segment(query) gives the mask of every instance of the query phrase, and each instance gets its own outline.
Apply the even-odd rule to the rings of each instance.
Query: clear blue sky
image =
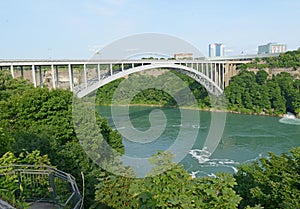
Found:
[[[229,55],[238,55],[243,51],[248,54],[256,53],[257,46],[270,42],[286,43],[289,50],[300,48],[300,0],[211,0],[207,1],[193,0],[79,0],[0,0],[0,7],[0,59],[9,58],[91,58],[94,49],[98,49],[118,39],[134,34],[150,32],[167,34],[181,38],[195,46],[207,56],[209,43],[220,42],[224,44]]]

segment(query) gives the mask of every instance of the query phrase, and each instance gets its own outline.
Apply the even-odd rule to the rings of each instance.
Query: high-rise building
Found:
[[[263,45],[258,46],[258,54],[267,54],[282,53],[286,52],[287,45],[285,44],[271,43],[267,43],[269,44]]]
[[[215,44],[210,44],[209,47],[209,57],[220,57],[224,56],[224,45],[220,43],[213,43]]]

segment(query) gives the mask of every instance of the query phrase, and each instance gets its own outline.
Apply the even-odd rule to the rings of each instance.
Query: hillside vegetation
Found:
[[[294,51],[289,51],[285,53],[280,54],[279,57],[269,57],[258,59],[260,58],[256,58],[253,62],[245,64],[239,65],[238,69],[250,69],[248,68],[260,69],[271,68],[269,69],[280,68],[292,68],[295,70],[300,67],[300,50],[296,50]]]
[[[269,158],[263,158],[258,162],[241,166],[237,174],[220,173],[215,177],[192,178],[183,167],[172,162],[172,153],[159,152],[151,158],[151,162],[154,166],[148,177],[143,179],[119,176],[104,170],[88,157],[83,149],[75,131],[72,112],[73,94],[67,90],[49,90],[45,88],[35,88],[27,82],[19,79],[14,79],[7,73],[0,70],[0,166],[17,163],[42,164],[52,165],[74,176],[82,192],[82,186],[81,171],[85,177],[85,194],[84,204],[85,208],[174,208],[263,208],[300,208],[300,176],[299,172],[300,162],[300,148],[295,148],[288,153],[277,156],[271,153]],[[228,105],[231,109],[237,110],[259,112],[264,111],[277,114],[284,113],[287,109],[299,113],[299,98],[300,82],[289,75],[284,73],[269,79],[263,70],[256,74],[242,70],[240,75],[234,77],[230,85],[226,90]],[[23,202],[22,188],[16,186],[17,180],[0,175],[0,198],[7,200],[20,208],[27,207]],[[122,136],[108,126],[107,120],[95,114],[97,125],[107,143],[122,155],[125,151],[122,142]],[[143,92],[135,98],[134,103],[146,101],[154,101],[162,105],[173,105],[172,100],[162,92],[151,90],[151,94]],[[196,95],[200,108],[209,106],[207,92],[195,82],[180,74]],[[103,87],[98,93],[98,102],[107,104],[118,81],[111,84]],[[112,158],[107,158],[106,147],[101,144],[91,144],[90,148],[97,153],[97,158],[110,163]],[[132,169],[125,167],[119,162],[118,169],[122,172],[135,176]],[[93,141],[94,134],[93,130],[85,129],[82,134]],[[163,168],[168,168],[166,172],[158,173]],[[83,111],[88,111],[90,107],[86,107]]]

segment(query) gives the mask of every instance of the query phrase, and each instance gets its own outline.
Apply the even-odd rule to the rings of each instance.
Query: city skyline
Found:
[[[300,45],[300,29],[298,28],[300,16],[299,12],[300,2],[296,0],[281,1],[277,0],[272,1],[268,0],[260,1],[256,0],[243,2],[232,0],[225,2],[218,0],[203,2],[192,0],[185,2],[179,1],[165,2],[156,0],[152,1],[120,0],[106,0],[98,1],[94,0],[74,1],[65,0],[41,1],[34,0],[22,1],[14,0],[10,1],[2,1],[0,5],[3,10],[0,16],[1,35],[0,44],[0,59],[25,58],[89,58],[93,56],[94,52],[116,40],[135,34],[148,33],[155,33],[168,34],[182,39],[190,43],[200,50],[204,55],[208,57],[208,44],[213,43],[224,43],[225,55],[256,54],[259,46],[270,42],[287,43],[287,50],[296,50]]]

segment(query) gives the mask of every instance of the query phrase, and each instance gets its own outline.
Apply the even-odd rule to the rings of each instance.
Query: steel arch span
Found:
[[[111,82],[134,73],[141,72],[146,70],[163,68],[173,70],[178,70],[182,73],[192,78],[205,87],[207,91],[211,94],[215,96],[219,96],[223,95],[223,90],[210,78],[201,72],[197,70],[190,67],[179,64],[169,63],[151,63],[151,64],[139,66],[128,69],[122,71],[100,80],[91,80],[84,84],[81,84],[73,88],[73,90],[77,95],[80,98],[84,97],[89,94],[93,92],[99,88]]]

